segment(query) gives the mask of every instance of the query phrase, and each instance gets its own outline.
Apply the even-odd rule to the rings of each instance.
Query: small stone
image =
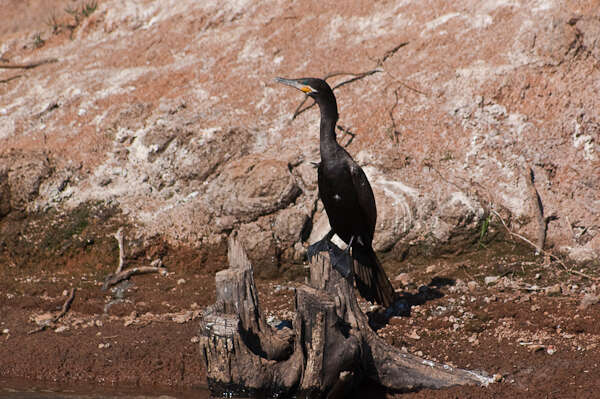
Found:
[[[177,285],[181,285],[186,283],[186,280],[182,278],[181,278],[177,281]]]
[[[467,284],[467,285],[469,292],[474,293],[475,293],[479,286],[479,284],[475,281],[469,281]]]
[[[54,331],[57,333],[62,333],[60,332],[68,331],[70,327],[62,325],[64,326],[61,326],[57,327]]]
[[[94,323],[96,327],[101,327],[103,326],[103,322],[100,320],[95,320],[95,322]]]
[[[419,340],[421,338],[416,331],[417,330],[412,330],[410,334],[407,335],[407,337],[415,340]]]
[[[38,315],[34,317],[34,320],[36,324],[40,326],[49,324],[51,320],[52,320],[54,316],[50,313],[43,313],[45,314]]]
[[[490,285],[494,284],[499,281],[499,276],[486,276],[484,280],[484,281],[486,285]]]
[[[552,286],[550,286],[545,288],[545,291],[546,295],[550,296],[554,296],[559,295],[562,293],[562,289],[560,284],[556,284]]]
[[[531,309],[532,312],[536,312],[536,311],[540,310],[540,306],[538,305],[534,305],[536,304],[532,305],[530,309]]]
[[[414,281],[408,273],[400,273],[395,277],[395,281],[399,281],[405,286],[410,284]]]
[[[431,274],[436,272],[437,266],[435,265],[431,265],[426,268],[426,272],[427,274]]]
[[[9,334],[10,330],[7,328],[6,328],[2,330],[2,334]]]
[[[502,381],[503,377],[501,374],[494,374],[492,378],[494,383],[496,383]]]
[[[422,357],[423,356],[423,352],[419,350],[418,352],[417,350],[414,354],[419,357]]]
[[[550,355],[554,355],[552,354],[556,353],[556,348],[552,345],[551,345],[547,347],[546,352]]]
[[[163,265],[162,260],[160,259],[156,259],[152,261],[150,265],[153,267],[162,267]]]
[[[584,310],[591,306],[596,304],[600,302],[600,298],[599,296],[588,293],[583,297],[579,306],[579,309]]]
[[[200,341],[199,337],[195,336],[193,336],[192,338],[191,336],[190,342],[193,343],[198,343]]]
[[[540,273],[536,273],[535,278],[536,279],[540,279],[541,278],[541,274]]]
[[[528,348],[530,352],[537,352],[546,349],[546,347],[545,345],[535,344],[531,344],[533,345],[529,345]]]

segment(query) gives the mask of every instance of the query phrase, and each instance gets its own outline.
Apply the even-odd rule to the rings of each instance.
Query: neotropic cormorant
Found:
[[[290,79],[276,78],[277,82],[296,88],[313,98],[319,106],[321,116],[320,121],[320,145],[321,161],[318,168],[318,183],[319,195],[322,201],[332,229],[322,240],[310,246],[308,252],[309,258],[318,252],[329,251],[332,265],[344,275],[348,275],[351,269],[350,264],[354,265],[356,286],[363,297],[387,307],[393,304],[395,295],[394,290],[372,247],[372,243],[377,217],[376,205],[372,189],[364,172],[343,147],[339,145],[336,139],[335,129],[338,118],[337,104],[335,96],[331,88],[324,80],[313,78]],[[341,253],[328,244],[335,232],[349,247]],[[352,262],[348,252],[352,248],[352,256],[357,262]]]

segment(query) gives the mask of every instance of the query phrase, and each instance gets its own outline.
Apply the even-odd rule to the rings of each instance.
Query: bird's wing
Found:
[[[362,168],[353,162],[350,168],[353,182],[360,207],[368,223],[370,235],[369,240],[369,245],[372,240],[376,224],[377,214],[375,199],[371,186]]]

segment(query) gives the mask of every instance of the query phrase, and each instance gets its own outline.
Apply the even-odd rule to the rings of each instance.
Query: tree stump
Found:
[[[467,384],[488,385],[492,379],[476,372],[454,368],[405,353],[383,341],[369,326],[367,317],[358,306],[351,275],[347,280],[331,267],[327,256],[316,255],[310,265],[310,285],[297,288],[295,299],[296,314],[292,322],[293,328],[275,329],[267,323],[260,309],[250,261],[236,237],[232,235],[229,241],[229,268],[216,274],[217,301],[203,312],[200,328],[200,348],[207,370],[208,385],[213,395],[235,396],[253,394],[273,396],[298,394],[313,397],[342,397],[365,378],[392,390],[407,391],[423,388],[439,388]]]

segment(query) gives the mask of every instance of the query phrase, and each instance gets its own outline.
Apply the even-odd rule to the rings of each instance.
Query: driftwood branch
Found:
[[[121,226],[116,233],[115,232],[114,236],[118,243],[119,249],[119,263],[115,273],[117,274],[121,272],[123,268],[124,264],[124,257],[125,259],[124,251],[123,234],[123,230]]]
[[[125,262],[123,228],[119,228],[114,236],[118,243],[119,247],[119,262],[116,270],[114,274],[110,274],[106,277],[101,290],[105,290],[114,285],[135,275],[154,273],[159,273],[163,274],[166,273],[166,269],[161,266],[144,266],[136,267],[125,270],[123,269]]]
[[[359,309],[354,290],[352,277],[345,279],[331,268],[328,258],[318,255],[312,260],[309,285],[299,287],[296,291],[295,301],[296,313],[291,327],[274,328],[267,324],[260,308],[252,274],[252,266],[234,234],[229,241],[229,268],[216,274],[217,301],[203,313],[200,329],[200,348],[207,370],[208,384],[214,396],[258,394],[269,396],[284,396],[308,394],[312,397],[336,394],[343,397],[365,379],[393,390],[415,390],[421,388],[437,388],[467,384],[488,385],[493,379],[471,371],[458,369],[404,353],[382,340],[369,326],[367,316]]]
[[[55,323],[67,313],[74,299],[76,288],[71,288],[69,295],[65,302],[63,304],[60,312],[47,322],[36,329],[27,333],[30,334],[36,333],[42,331],[43,331],[47,328]]]
[[[128,279],[134,275],[139,275],[153,273],[159,273],[164,274],[167,270],[163,267],[141,266],[124,270],[118,273],[108,275],[103,284],[102,290],[105,290],[121,281]]]

